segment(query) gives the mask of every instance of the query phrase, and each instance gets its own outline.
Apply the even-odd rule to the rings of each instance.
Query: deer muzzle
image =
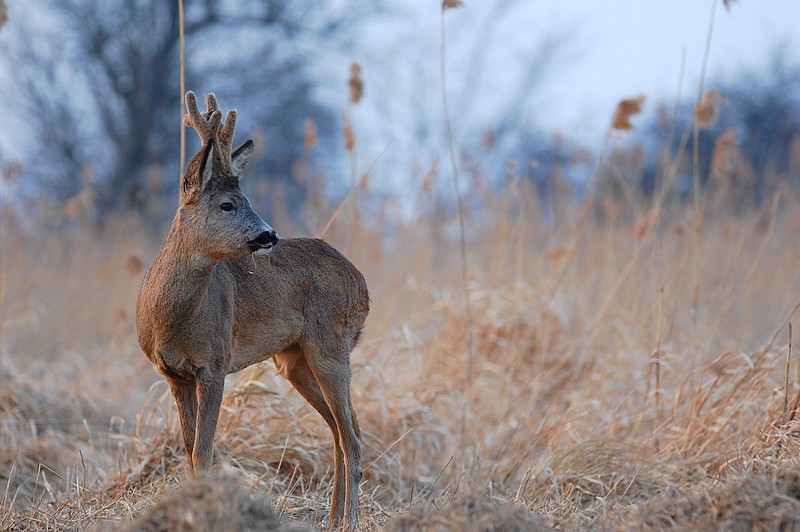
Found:
[[[279,240],[277,233],[271,229],[260,234],[254,239],[247,243],[251,251],[255,254],[265,254],[270,252],[272,248]]]

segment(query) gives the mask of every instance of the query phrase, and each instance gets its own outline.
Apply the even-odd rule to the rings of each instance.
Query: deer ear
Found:
[[[244,170],[250,159],[254,151],[254,143],[252,139],[248,139],[238,148],[235,151],[231,156],[232,168],[234,175],[240,178],[242,177]]]
[[[182,203],[186,204],[195,202],[211,179],[213,171],[213,158],[214,156],[213,143],[209,141],[195,156],[190,162],[185,172],[181,185],[181,189]]]

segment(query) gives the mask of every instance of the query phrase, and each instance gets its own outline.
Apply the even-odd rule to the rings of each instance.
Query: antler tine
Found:
[[[237,113],[234,109],[227,112],[223,127],[218,133],[218,137],[220,145],[220,149],[225,153],[230,154],[232,150],[232,143],[235,131],[237,117]]]
[[[206,105],[207,109],[202,115],[207,119],[214,112],[218,110],[218,103],[216,97],[214,93],[208,93],[206,97]]]
[[[232,143],[234,134],[237,115],[236,110],[232,110],[227,113],[222,129],[218,131],[218,138],[221,152],[223,157],[231,153]],[[207,111],[200,113],[206,120],[209,120],[209,116],[219,110],[218,102],[214,93],[207,93],[206,100]]]
[[[207,98],[207,104],[208,110],[201,114],[198,108],[196,95],[191,91],[186,93],[185,99],[187,110],[187,114],[184,118],[184,124],[196,130],[203,144],[214,140],[219,130],[221,119],[221,112],[216,107],[216,100],[212,93]]]

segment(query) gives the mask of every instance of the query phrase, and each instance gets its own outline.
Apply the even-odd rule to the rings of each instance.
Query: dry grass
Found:
[[[389,532],[407,532],[419,530],[425,530],[433,532],[446,532],[454,530],[469,530],[479,532],[534,532],[550,530],[538,516],[523,507],[494,499],[489,495],[472,494],[455,500],[445,502],[443,508],[432,504],[422,505],[401,514],[386,523],[385,530]]]
[[[785,388],[787,322],[800,297],[799,199],[784,192],[765,204],[727,210],[725,202],[708,197],[700,236],[695,243],[693,211],[665,193],[657,207],[608,194],[589,215],[567,197],[557,198],[559,218],[543,223],[541,199],[515,179],[502,189],[470,198],[467,216],[474,353],[471,381],[467,381],[467,329],[455,218],[421,192],[418,218],[393,223],[391,213],[363,211],[364,224],[348,219],[344,208],[325,237],[351,257],[368,278],[374,303],[363,343],[354,354],[354,401],[364,433],[365,478],[361,496],[363,529],[504,530],[611,528],[797,528],[800,421],[782,422],[784,397],[794,398],[800,385],[797,361],[789,361],[789,387]],[[101,232],[68,220],[56,228],[34,220],[17,223],[5,213],[0,271],[0,529],[78,529],[127,525],[136,530],[211,529],[224,522],[230,530],[324,526],[331,489],[332,458],[330,433],[318,415],[266,363],[230,377],[216,439],[216,460],[224,473],[190,482],[171,397],[135,343],[133,307],[142,269],[156,252],[158,236],[140,219],[112,220]],[[269,220],[284,234],[314,234],[324,227],[333,208],[316,197],[305,229],[292,228],[287,216]],[[700,289],[695,308],[693,278]]]
[[[263,497],[251,497],[249,490],[242,486],[235,476],[217,474],[198,478],[186,482],[179,488],[175,488],[160,496],[157,503],[147,509],[137,520],[118,529],[128,532],[147,532],[180,530],[187,531],[207,531],[214,530],[230,532],[239,531],[272,531],[311,530],[307,527],[288,523],[277,516],[268,500]],[[116,529],[114,525],[108,529]]]

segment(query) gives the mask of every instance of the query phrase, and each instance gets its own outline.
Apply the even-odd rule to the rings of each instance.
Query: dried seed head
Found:
[[[143,269],[143,263],[142,259],[133,252],[129,252],[126,258],[125,263],[125,267],[127,271],[130,275],[134,277],[138,277],[142,273]]]
[[[344,116],[344,122],[343,131],[345,139],[345,146],[348,152],[352,152],[355,146],[355,141],[353,132],[349,117],[346,113]]]
[[[67,200],[64,211],[66,218],[73,220],[85,220],[92,216],[93,210],[93,198],[90,189],[85,188],[74,195]]]
[[[716,141],[713,152],[712,167],[712,177],[717,178],[723,178],[730,175],[735,169],[737,162],[739,152],[734,130],[728,127]]]
[[[705,92],[702,97],[700,102],[693,112],[694,117],[700,127],[705,128],[713,126],[717,119],[718,115],[718,106],[723,96],[716,90],[712,89]]]
[[[634,227],[634,233],[637,238],[644,239],[652,233],[658,222],[659,218],[659,208],[653,207],[646,212],[638,214]]]
[[[359,183],[359,189],[363,191],[367,190],[369,187],[369,183],[372,176],[371,172],[367,171],[362,177]]]
[[[304,187],[310,178],[311,172],[309,166],[305,163],[299,160],[295,160],[292,164],[290,173],[294,182]]]
[[[306,118],[304,128],[305,147],[310,150],[314,148],[316,144],[317,140],[317,135],[315,125],[311,118]]]
[[[361,66],[357,63],[353,62],[350,67],[351,71],[350,77],[348,81],[350,92],[350,99],[352,103],[357,104],[361,99],[363,95],[363,82],[361,78]]]
[[[630,121],[631,117],[641,112],[641,109],[646,99],[646,95],[639,95],[641,96],[621,100],[618,104],[612,121],[612,128],[619,130],[629,130],[633,128],[633,126]]]
[[[570,164],[591,164],[593,160],[593,156],[591,152],[584,148],[579,147],[575,147],[570,151],[569,160]]]
[[[12,162],[7,165],[5,172],[4,178],[7,183],[10,183],[16,179],[22,172],[22,165],[18,162]]]
[[[484,147],[488,150],[494,149],[496,142],[496,136],[495,132],[491,129],[486,129],[484,132],[483,141]]]
[[[789,152],[789,158],[790,168],[796,171],[796,170],[800,169],[800,134],[794,136],[791,142]]]
[[[114,318],[116,322],[121,323],[128,321],[130,316],[127,310],[121,307],[118,307],[114,314]]]
[[[162,190],[164,182],[164,177],[163,166],[156,164],[148,166],[145,177],[145,181],[147,190],[155,192]]]
[[[568,257],[572,252],[572,248],[566,245],[562,245],[546,253],[545,258],[550,262],[553,267],[560,265],[562,261]]]
[[[665,130],[669,127],[670,121],[670,117],[669,112],[667,108],[664,104],[660,104],[657,111],[658,117],[658,124],[659,128]]]
[[[4,0],[0,0],[0,28],[1,28],[7,23],[8,19],[8,9],[6,4]]]
[[[462,6],[464,1],[460,0],[443,0],[442,5],[443,9],[452,8],[457,8]]]
[[[428,171],[425,175],[422,181],[421,187],[421,191],[426,194],[430,192],[432,188],[434,180],[438,172],[438,160],[434,160],[431,166]]]
[[[92,164],[85,164],[81,169],[81,178],[82,184],[84,188],[93,186],[94,182],[94,170]]]
[[[258,129],[251,133],[251,137],[255,145],[253,154],[251,159],[256,160],[260,158],[265,154],[268,145],[267,140],[266,131]]]

